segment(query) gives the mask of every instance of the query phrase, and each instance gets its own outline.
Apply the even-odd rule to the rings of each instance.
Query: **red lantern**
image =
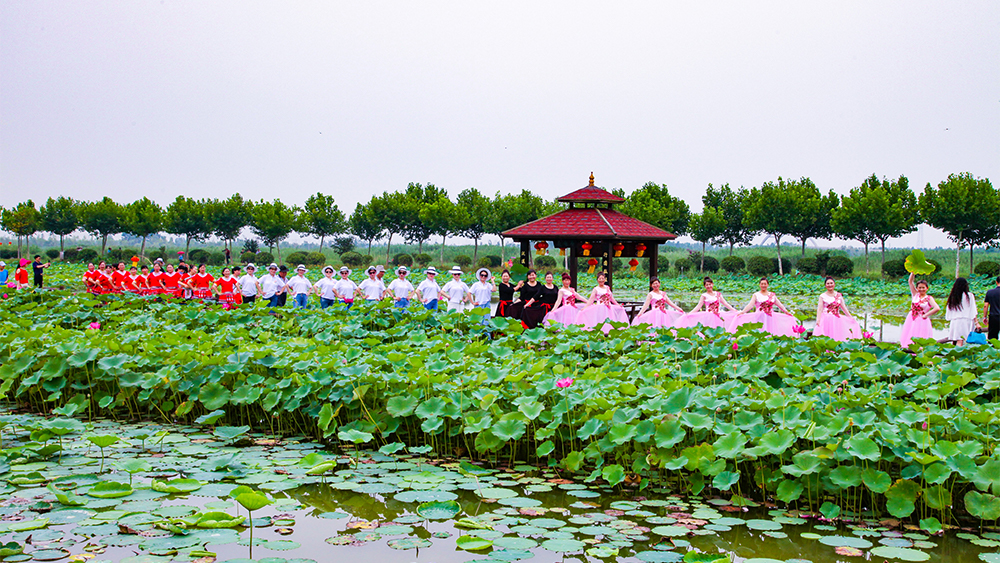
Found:
[[[647,248],[645,244],[640,243],[636,245],[637,255],[638,257],[642,257],[644,253],[644,252]]]
[[[620,243],[616,243],[613,247],[615,257],[620,257],[625,247],[624,244]]]
[[[594,247],[588,242],[584,242],[581,246],[581,248],[583,252],[583,256],[589,256],[590,254],[590,250]]]
[[[546,253],[545,250],[549,246],[547,242],[541,241],[535,244],[534,246],[536,250],[536,255],[543,255]]]
[[[594,272],[595,268],[599,262],[596,258],[592,258],[587,262],[589,266],[588,270],[588,274],[592,274]]]
[[[566,250],[565,248],[560,248],[559,251],[559,255],[561,256],[565,256]]]
[[[630,267],[630,271],[634,272],[636,269],[639,263],[637,259],[633,258],[628,263]]]
[[[131,256],[132,267],[137,267],[138,264],[140,260],[141,259],[137,256],[133,256],[132,258]]]

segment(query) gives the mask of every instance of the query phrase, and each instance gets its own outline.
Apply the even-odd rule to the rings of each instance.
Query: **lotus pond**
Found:
[[[971,559],[997,551],[996,519],[1000,516],[1000,459],[996,451],[1000,349],[987,346],[960,348],[927,340],[906,351],[889,342],[775,338],[747,330],[734,335],[712,330],[657,334],[625,327],[606,336],[573,328],[523,330],[519,323],[467,314],[402,313],[388,304],[322,311],[271,310],[51,292],[18,292],[0,307],[0,392],[19,409],[56,418],[6,418],[0,421],[6,483],[2,509],[9,511],[8,539],[29,552],[54,525],[47,514],[65,510],[101,511],[85,518],[161,537],[188,537],[186,546],[102,543],[105,561],[136,557],[249,557],[249,531],[236,522],[240,515],[281,521],[255,534],[253,558],[327,559],[336,553],[321,540],[349,534],[336,549],[371,549],[371,557],[438,560],[537,558],[674,560],[714,549],[744,557],[830,561],[856,554],[876,558]],[[440,520],[426,515],[417,507],[424,502],[457,502],[460,511]],[[62,528],[50,556],[76,554]],[[155,514],[173,504],[192,506],[190,512]],[[396,497],[407,491],[446,492],[439,496]],[[125,502],[157,502],[133,514]],[[146,536],[106,527],[104,536]],[[293,553],[266,553],[267,546],[302,549]],[[316,511],[346,515],[313,519]]]

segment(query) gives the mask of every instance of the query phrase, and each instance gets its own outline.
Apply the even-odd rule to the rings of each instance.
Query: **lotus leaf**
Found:
[[[458,548],[468,551],[481,551],[492,547],[493,543],[491,540],[481,538],[469,535],[462,535],[455,541]]]
[[[93,486],[88,490],[86,494],[92,497],[108,499],[114,498],[118,498],[131,495],[134,492],[130,484],[111,481],[104,481]]]
[[[443,520],[450,519],[457,515],[461,510],[460,504],[452,500],[447,501],[440,501],[426,502],[419,505],[416,510],[417,514],[424,518],[429,519]]]
[[[914,249],[911,254],[906,257],[904,265],[906,271],[918,275],[928,275],[934,272],[936,267],[933,263],[928,262],[922,250],[918,249]]]
[[[883,557],[891,559],[914,562],[926,561],[930,559],[930,554],[923,551],[907,548],[903,548],[883,546],[879,546],[871,549],[870,554],[879,557]]]
[[[156,491],[174,494],[175,493],[186,493],[196,491],[202,487],[202,483],[194,479],[175,479],[168,481],[158,481],[154,479],[151,484],[151,488]]]

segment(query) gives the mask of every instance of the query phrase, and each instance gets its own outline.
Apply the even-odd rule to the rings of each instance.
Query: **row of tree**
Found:
[[[442,236],[442,262],[444,245],[449,236],[461,236],[474,240],[476,258],[480,239],[488,233],[502,238],[502,232],[561,210],[563,205],[523,190],[516,194],[496,194],[492,199],[472,187],[461,192],[453,201],[442,188],[411,182],[404,191],[382,193],[357,206],[349,218],[338,208],[332,196],[316,193],[300,208],[277,200],[252,202],[237,194],[225,200],[178,197],[164,209],[146,197],[124,205],[107,198],[93,202],[76,201],[68,197],[50,198],[39,210],[30,199],[0,213],[0,226],[22,239],[41,231],[59,236],[61,252],[64,237],[80,228],[101,239],[103,254],[109,236],[125,233],[142,239],[143,253],[147,237],[162,232],[185,237],[187,251],[192,241],[216,236],[230,246],[247,227],[280,257],[280,243],[293,232],[318,238],[321,249],[327,237],[348,234],[367,242],[369,255],[373,241],[385,239],[387,261],[394,236],[420,247],[433,236]],[[702,197],[703,211],[694,215],[685,201],[670,195],[665,185],[649,183],[630,193],[613,190],[624,199],[618,210],[678,235],[688,235],[703,244],[729,246],[748,245],[759,233],[773,237],[780,258],[782,238],[798,240],[804,255],[807,240],[840,237],[864,244],[867,270],[869,245],[881,243],[883,264],[886,240],[914,231],[921,222],[943,230],[956,244],[956,275],[961,249],[968,245],[971,255],[974,247],[1000,243],[1000,194],[987,180],[965,173],[951,175],[935,187],[928,183],[918,198],[903,175],[893,181],[873,175],[841,197],[831,190],[824,195],[809,178],[772,181],[751,189],[709,185]]]

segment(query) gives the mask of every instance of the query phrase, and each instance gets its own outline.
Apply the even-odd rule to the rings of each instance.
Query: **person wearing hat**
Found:
[[[289,280],[287,265],[282,264],[278,269],[278,277],[284,285],[282,290],[278,295],[277,306],[282,307],[286,306],[288,297],[290,290],[288,286]]]
[[[255,264],[251,263],[246,265],[246,274],[238,278],[238,282],[239,292],[244,303],[253,304],[258,296],[262,294],[262,288],[256,276],[256,269]]]
[[[35,288],[41,288],[43,285],[43,270],[51,265],[47,262],[43,264],[40,255],[35,255],[32,264],[34,283]]]
[[[363,292],[367,301],[380,301],[386,290],[385,284],[377,276],[377,268],[374,266],[370,266],[367,270],[368,277],[359,285],[359,289]]]
[[[392,281],[388,286],[386,291],[386,295],[393,295],[396,307],[405,308],[409,305],[410,299],[415,290],[412,284],[406,278],[409,272],[406,266],[399,266],[396,271],[398,278]]]
[[[286,282],[277,275],[278,271],[278,265],[272,262],[267,269],[267,273],[261,276],[258,282],[261,288],[261,298],[268,301],[268,307],[274,307],[279,305],[279,298],[284,292]]]
[[[288,282],[288,287],[293,297],[294,306],[303,309],[307,307],[308,301],[308,297],[312,290],[313,285],[305,276],[307,270],[305,266],[301,264],[296,267],[296,275],[291,278]]]
[[[15,271],[14,282],[15,284],[14,289],[28,289],[28,273],[26,267],[29,263],[28,259],[24,258],[19,261],[19,266]]]
[[[493,292],[496,288],[492,282],[492,275],[489,269],[484,267],[479,269],[476,274],[477,281],[473,283],[469,290],[471,294],[473,304],[477,307],[484,307],[488,310],[490,306]]]
[[[441,295],[441,288],[435,279],[438,272],[435,267],[430,267],[425,270],[426,278],[416,287],[416,295],[427,310],[436,310],[438,306],[438,300]]]
[[[7,284],[9,277],[9,272],[6,268],[6,263],[0,260],[0,286],[4,286]],[[92,269],[94,264],[89,264],[88,267]]]
[[[353,305],[355,292],[359,290],[358,285],[348,278],[352,271],[346,266],[342,266],[339,271],[340,279],[336,281],[334,288],[334,293],[336,298],[341,300],[346,304],[348,310]]]
[[[462,310],[463,303],[470,300],[470,287],[461,280],[462,271],[459,266],[454,266],[449,272],[452,276],[452,280],[445,284],[441,291],[447,296],[448,302],[448,310]]]
[[[377,265],[376,268],[376,276],[378,280],[383,282],[384,283],[383,279],[386,271],[385,267],[382,265]]]
[[[320,278],[313,286],[313,291],[320,296],[320,301],[321,309],[324,309],[334,304],[337,300],[335,287],[337,282],[333,279],[334,272],[334,268],[328,265],[323,268],[324,277]]]

